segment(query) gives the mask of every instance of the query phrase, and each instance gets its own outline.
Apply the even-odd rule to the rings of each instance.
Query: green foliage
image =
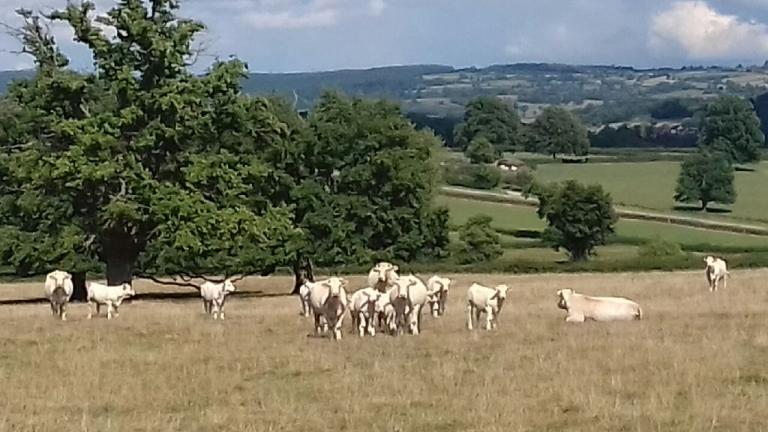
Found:
[[[472,141],[479,137],[486,138],[498,151],[509,151],[515,149],[519,142],[518,132],[520,128],[520,120],[517,112],[496,97],[478,97],[467,104],[464,121],[456,126],[454,140],[460,148],[466,149]]]
[[[609,236],[615,232],[614,228],[618,218],[613,208],[611,196],[599,185],[592,185],[586,186],[570,179],[560,184],[540,185],[532,189],[539,200],[538,217],[547,221],[548,226],[543,235],[543,239],[556,250],[564,249],[568,251],[572,261],[585,261],[593,254],[596,246],[605,244]]]
[[[119,38],[109,39],[89,17],[95,8],[92,2],[74,3],[50,14],[51,19],[72,27],[76,39],[91,51],[96,71],[92,74],[75,74],[64,70],[62,59],[48,60],[58,50],[43,26],[34,24],[38,18],[26,14],[25,44],[39,65],[35,79],[13,85],[2,103],[9,108],[0,119],[7,138],[0,161],[0,223],[3,227],[0,255],[4,261],[13,263],[18,273],[41,272],[56,266],[69,269],[93,267],[98,261],[106,264],[108,283],[129,281],[134,272],[156,274],[206,274],[267,272],[291,256],[298,234],[288,200],[293,181],[285,171],[284,153],[290,134],[265,100],[241,98],[239,84],[247,69],[239,60],[216,63],[205,76],[196,77],[185,68],[192,55],[191,42],[204,27],[201,23],[176,17],[178,2],[170,0],[154,0],[150,3],[124,0],[97,21],[118,31]]]
[[[464,151],[465,156],[474,164],[491,163],[498,159],[501,155],[501,152],[496,149],[486,137],[480,136],[474,138]]]
[[[462,243],[461,248],[457,254],[457,260],[462,264],[476,263],[494,260],[502,255],[503,251],[500,238],[498,234],[491,226],[492,218],[486,215],[477,215],[468,219],[466,223],[461,226],[459,230],[459,237]]]
[[[678,99],[667,99],[660,102],[652,108],[650,113],[652,118],[660,120],[675,119],[680,119],[689,117],[693,115],[693,113],[688,107],[688,106]]]
[[[749,101],[736,96],[722,96],[708,106],[703,122],[700,146],[703,150],[722,152],[729,157],[733,163],[748,163],[758,161],[760,157],[760,149],[765,143],[765,137],[760,127],[760,121]]]
[[[459,186],[475,189],[489,190],[497,187],[500,183],[502,175],[497,168],[491,166],[461,163],[448,165],[444,168],[443,173],[444,180],[448,185]]]
[[[531,170],[527,167],[521,167],[516,171],[501,171],[501,179],[500,183],[503,187],[514,190],[525,190],[534,182],[534,176]]]
[[[702,210],[706,209],[709,203],[714,202],[725,204],[733,204],[736,199],[736,192],[734,186],[734,169],[726,155],[721,153],[699,152],[685,160],[682,164],[675,191],[674,199],[679,202],[700,202]]]
[[[588,154],[589,150],[589,142],[587,130],[573,114],[565,108],[559,107],[547,107],[539,116],[534,124],[538,141],[537,152],[553,155],[553,159],[558,154],[567,154],[577,156],[584,156]]]
[[[441,144],[431,133],[417,130],[404,118],[396,104],[347,98],[337,93],[325,93],[307,121],[307,138],[303,144],[299,185],[291,197],[296,206],[296,220],[307,236],[301,250],[319,265],[335,265],[370,262],[375,259],[406,261],[442,256],[448,243],[447,210],[433,206],[433,193],[436,168],[432,166],[432,153]]]
[[[642,245],[638,251],[638,256],[642,258],[653,258],[676,257],[683,255],[683,252],[680,245],[672,242],[666,241],[657,236],[649,241]]]

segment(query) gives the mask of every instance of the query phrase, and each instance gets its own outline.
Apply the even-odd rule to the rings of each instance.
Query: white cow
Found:
[[[315,334],[319,334],[324,330],[327,325],[332,331],[333,339],[338,340],[342,338],[342,322],[348,306],[347,302],[348,300],[345,288],[349,282],[345,279],[336,277],[332,277],[323,281],[311,282],[306,282],[309,289],[309,301],[314,314]],[[325,324],[321,323],[321,318],[325,318]]]
[[[357,329],[360,337],[363,337],[366,332],[371,336],[375,336],[375,328],[374,321],[377,315],[377,304],[383,295],[382,293],[373,288],[368,287],[359,290],[355,292],[349,297],[348,302],[353,328]]]
[[[468,313],[467,326],[468,330],[473,330],[473,316],[478,326],[482,314],[486,313],[486,322],[485,329],[490,330],[498,326],[498,317],[502,310],[505,302],[508,289],[508,285],[502,284],[492,288],[481,285],[477,283],[473,283],[468,289],[467,294],[467,309]]]
[[[636,302],[620,297],[594,297],[575,293],[574,289],[563,289],[557,291],[558,301],[558,307],[567,311],[566,322],[576,322],[581,323],[588,319],[596,321],[621,321],[638,320],[642,319],[642,309]]]
[[[124,283],[120,285],[111,286],[95,282],[90,282],[87,286],[87,299],[89,307],[88,319],[91,319],[93,314],[93,306],[95,306],[97,316],[100,312],[100,305],[107,305],[107,319],[111,319],[113,308],[116,316],[119,316],[118,308],[124,299],[136,294],[130,283]]]
[[[398,266],[387,262],[378,262],[369,272],[367,281],[369,286],[383,293],[389,290],[398,278]]]
[[[395,325],[398,334],[402,334],[404,326],[407,323],[410,333],[417,336],[421,331],[421,313],[424,306],[427,302],[429,298],[427,287],[421,279],[411,274],[411,275],[399,277],[395,282],[394,289],[389,291],[390,299],[395,311]]]
[[[51,308],[53,316],[57,316],[62,320],[66,320],[66,307],[73,293],[73,288],[72,275],[66,271],[56,270],[47,274],[44,284],[45,297],[50,301]]]
[[[432,314],[433,317],[441,316],[445,314],[445,307],[447,300],[451,279],[434,275],[427,282],[427,286],[430,296],[429,301]]]
[[[722,281],[723,289],[727,288],[727,276],[729,276],[726,263],[723,259],[711,256],[707,256],[704,260],[706,264],[706,275],[710,291],[712,292],[717,291],[719,282]]]
[[[200,294],[203,300],[204,310],[206,314],[211,314],[214,320],[218,318],[224,321],[225,317],[223,310],[226,297],[237,290],[229,277],[224,282],[218,283],[207,281],[202,284],[200,288]]]

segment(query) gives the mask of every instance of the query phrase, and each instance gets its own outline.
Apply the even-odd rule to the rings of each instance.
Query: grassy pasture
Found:
[[[619,220],[617,227],[617,234],[621,236],[651,239],[658,236],[666,240],[684,245],[713,244],[717,245],[746,247],[765,246],[768,241],[765,237],[734,233],[716,231],[657,222],[629,220]],[[493,217],[493,227],[509,230],[516,230],[520,229],[533,230],[544,229],[545,223],[537,217],[535,207],[509,205],[500,203],[484,202],[468,199],[442,196],[437,200],[440,204],[445,205],[451,210],[451,223],[460,224],[475,214],[486,214]]]
[[[559,181],[574,179],[587,184],[601,184],[612,196],[616,204],[662,211],[673,211],[675,206],[673,197],[680,164],[676,162],[660,162],[617,163],[563,164],[543,164],[537,167],[536,178],[542,181]],[[732,213],[714,215],[701,212],[676,212],[689,216],[702,217],[727,220],[734,219],[768,222],[768,201],[765,197],[764,185],[768,182],[768,164],[762,162],[754,172],[736,172],[737,203],[732,207]]]
[[[47,304],[0,305],[0,378],[0,430],[7,431],[311,431],[322,430],[417,431],[527,431],[542,430],[639,431],[682,430],[749,431],[766,427],[763,414],[768,408],[768,336],[765,331],[768,303],[764,285],[768,270],[735,272],[727,290],[714,294],[707,293],[702,272],[595,275],[453,275],[455,281],[446,316],[437,320],[425,316],[422,335],[358,340],[345,321],[345,339],[339,342],[310,337],[310,320],[299,317],[296,297],[240,297],[229,300],[225,323],[205,319],[199,301],[136,301],[123,306],[119,319],[85,321],[86,305],[73,305],[67,323],[52,320]],[[641,322],[566,324],[555,304],[555,291],[568,286],[589,294],[626,296],[641,303],[646,318]],[[465,330],[464,290],[474,279],[488,284],[509,283],[512,292],[496,332]],[[245,280],[238,287],[256,293],[288,292],[292,279],[274,277]],[[40,284],[0,285],[0,301],[39,295]],[[147,283],[137,283],[138,293],[167,290]],[[362,277],[350,278],[352,287],[360,286]]]

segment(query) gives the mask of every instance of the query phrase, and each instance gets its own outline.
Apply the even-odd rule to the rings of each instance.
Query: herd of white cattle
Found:
[[[445,315],[451,279],[434,275],[425,282],[413,274],[402,276],[398,274],[399,266],[381,261],[370,270],[367,280],[368,286],[347,294],[347,279],[335,276],[316,282],[304,282],[299,291],[301,315],[314,317],[314,333],[320,335],[329,332],[334,340],[342,339],[342,323],[347,312],[351,316],[353,328],[360,337],[375,335],[377,331],[397,335],[407,332],[417,336],[421,330],[421,314],[426,307],[435,318]],[[644,316],[640,304],[622,297],[596,297],[579,294],[572,289],[557,290],[557,307],[566,311],[566,322],[640,320]],[[508,286],[503,284],[491,288],[474,282],[468,289],[466,296],[467,318],[466,326],[470,330],[479,325],[484,313],[486,331],[496,328],[507,296]],[[98,316],[101,306],[106,306],[106,319],[119,315],[118,309],[123,300],[136,294],[130,283],[112,286],[90,281],[86,286],[89,309],[88,319],[92,319],[94,308]],[[46,276],[44,290],[54,316],[66,321],[66,309],[73,292],[72,275],[57,269]],[[227,296],[237,290],[231,279],[219,283],[204,282],[200,290],[205,312],[215,319],[224,319],[223,307]],[[729,274],[726,263],[722,258],[707,256],[704,260],[706,264],[706,277],[710,291],[717,291],[719,284],[726,288],[726,278]]]

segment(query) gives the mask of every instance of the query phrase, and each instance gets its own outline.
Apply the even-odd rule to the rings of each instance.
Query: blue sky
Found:
[[[214,56],[226,57],[232,53],[248,62],[252,71],[267,72],[311,71],[401,64],[436,63],[462,67],[532,61],[589,64],[616,64],[638,66],[677,66],[693,64],[761,64],[768,59],[768,0],[535,0],[182,0],[182,15],[202,20],[209,27],[200,40],[207,48],[208,56],[200,60],[200,64],[210,63]],[[0,0],[0,21],[9,24],[17,23],[12,10],[20,6],[47,11],[65,4],[65,0]],[[18,46],[11,37],[1,36],[0,41],[0,69],[18,69],[30,66],[30,59],[10,52]],[[90,62],[87,52],[69,41],[71,35],[65,28],[53,27],[54,33],[76,68],[87,68]],[[101,11],[114,5],[112,0],[94,0]]]

